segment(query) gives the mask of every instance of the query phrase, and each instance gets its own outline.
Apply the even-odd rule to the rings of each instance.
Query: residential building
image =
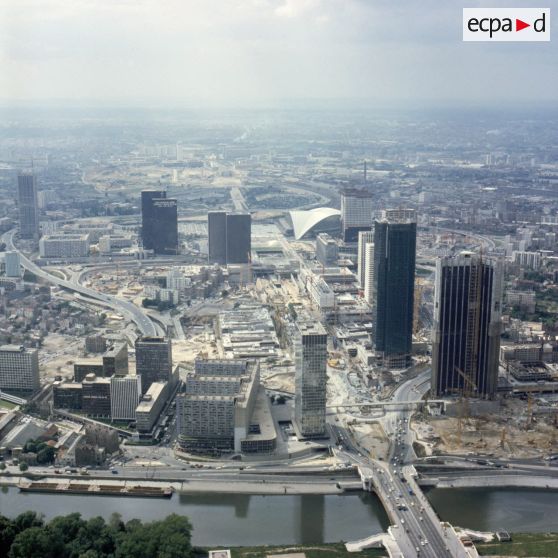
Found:
[[[180,446],[190,451],[213,452],[229,451],[244,452],[271,452],[276,446],[276,433],[265,390],[259,390],[259,362],[250,360],[234,360],[230,359],[212,360],[197,359],[194,371],[187,379],[184,393],[177,395],[177,425]]]
[[[38,350],[15,345],[5,345],[0,347],[0,389],[9,392],[34,392],[38,390],[40,386]]]
[[[41,258],[82,258],[89,256],[90,245],[89,234],[49,234],[41,238],[39,242],[39,252]]]

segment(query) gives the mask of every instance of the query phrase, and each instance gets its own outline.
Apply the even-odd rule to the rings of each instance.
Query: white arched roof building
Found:
[[[304,210],[290,211],[289,214],[292,222],[295,239],[299,240],[310,233],[314,232],[313,229],[330,228],[330,225],[334,227],[339,225],[341,212],[337,209],[323,207],[310,210]]]

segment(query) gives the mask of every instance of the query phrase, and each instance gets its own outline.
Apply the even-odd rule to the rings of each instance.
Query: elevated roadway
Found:
[[[128,319],[134,322],[142,334],[148,336],[156,336],[159,331],[151,319],[145,314],[141,308],[126,300],[110,295],[79,285],[77,282],[63,279],[45,271],[30,260],[22,253],[18,250],[13,241],[15,233],[15,228],[2,235],[2,241],[5,242],[7,250],[19,252],[20,258],[20,263],[24,269],[45,280],[62,288],[76,293],[91,300],[92,302],[108,308]]]

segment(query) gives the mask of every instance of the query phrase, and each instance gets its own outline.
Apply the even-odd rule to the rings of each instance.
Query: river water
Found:
[[[143,520],[154,520],[172,513],[187,515],[194,526],[193,543],[201,546],[227,545],[294,544],[346,541],[359,539],[386,530],[388,519],[377,497],[373,494],[357,492],[340,495],[285,495],[259,496],[224,494],[174,495],[170,500],[99,496],[64,495],[19,493],[18,489],[2,487],[0,494],[0,514],[13,517],[22,512],[31,509],[44,514],[47,518],[76,511],[87,517],[99,515],[108,518],[112,512],[119,512],[124,519],[139,518]],[[435,489],[426,493],[441,518],[457,525],[474,529],[542,532],[558,530],[558,491],[523,489]]]

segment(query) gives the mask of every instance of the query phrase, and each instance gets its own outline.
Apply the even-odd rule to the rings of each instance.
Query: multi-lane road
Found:
[[[142,334],[148,336],[156,336],[159,330],[154,323],[144,312],[141,308],[130,302],[112,295],[105,294],[81,285],[76,281],[63,279],[49,273],[42,269],[30,260],[22,253],[16,247],[13,240],[15,233],[15,229],[9,231],[2,236],[2,240],[6,245],[6,249],[12,251],[17,251],[20,255],[20,263],[22,267],[37,276],[51,283],[66,289],[77,293],[84,297],[91,299],[97,303],[109,308],[134,322]]]

